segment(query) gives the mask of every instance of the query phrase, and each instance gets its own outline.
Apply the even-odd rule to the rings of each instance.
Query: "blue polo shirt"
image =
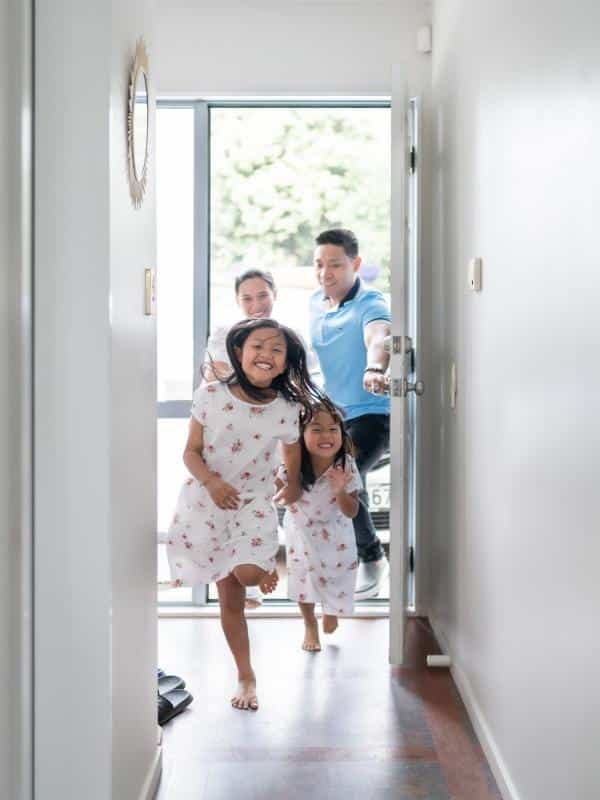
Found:
[[[310,333],[312,346],[318,357],[325,382],[324,389],[328,396],[346,412],[346,419],[352,419],[367,414],[390,414],[389,397],[375,395],[364,390],[362,383],[367,356],[367,350],[364,341],[364,329],[366,325],[377,320],[390,321],[390,311],[382,294],[378,290],[367,288],[357,278],[352,288],[336,309],[329,310],[328,302],[322,288],[313,294],[310,301]]]

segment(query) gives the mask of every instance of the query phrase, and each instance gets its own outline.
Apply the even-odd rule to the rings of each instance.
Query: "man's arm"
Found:
[[[376,394],[380,394],[384,391],[386,382],[384,374],[388,367],[390,355],[384,348],[384,342],[391,332],[390,323],[384,320],[376,320],[367,324],[364,329],[364,340],[367,351],[367,366],[363,378],[363,385],[366,391]],[[374,370],[368,370],[371,366]]]

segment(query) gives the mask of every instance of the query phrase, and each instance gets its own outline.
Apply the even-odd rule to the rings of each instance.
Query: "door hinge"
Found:
[[[402,351],[402,341],[404,337],[405,352],[408,353],[412,351],[412,339],[407,336],[405,337],[393,335],[392,340],[392,352],[395,354],[400,354]],[[389,346],[387,349],[389,350]]]
[[[414,547],[409,545],[408,562],[409,573],[414,573],[415,569],[415,558]]]
[[[411,175],[415,173],[416,169],[417,155],[416,148],[412,145],[409,151],[409,171]]]

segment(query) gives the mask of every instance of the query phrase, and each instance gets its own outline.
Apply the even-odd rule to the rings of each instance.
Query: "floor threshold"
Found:
[[[217,603],[204,606],[174,605],[170,606],[164,605],[158,607],[158,619],[181,618],[219,618],[219,607]],[[260,618],[301,618],[300,612],[297,607],[286,603],[279,605],[274,603],[264,607],[246,610],[247,619]],[[359,619],[389,618],[389,603],[385,602],[356,604],[354,613],[350,615],[340,615],[340,618]],[[316,616],[320,616],[319,611]]]

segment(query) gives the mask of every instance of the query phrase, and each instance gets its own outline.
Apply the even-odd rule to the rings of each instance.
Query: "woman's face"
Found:
[[[255,319],[271,317],[272,310],[276,295],[269,285],[261,278],[256,277],[244,280],[239,286],[236,298],[239,306],[247,318]]]

